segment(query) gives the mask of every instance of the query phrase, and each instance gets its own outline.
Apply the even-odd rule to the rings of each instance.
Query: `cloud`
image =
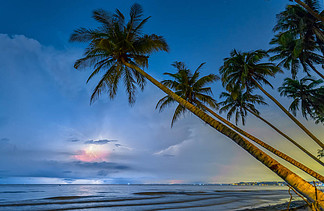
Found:
[[[10,141],[10,139],[6,138],[2,138],[0,139],[0,143],[3,142],[1,143],[6,143]]]
[[[130,167],[125,165],[121,165],[117,163],[109,162],[85,162],[75,161],[74,163],[75,165],[83,168],[92,169],[102,169],[109,170],[107,169],[118,170],[129,170],[130,168]]]
[[[86,85],[85,82],[92,70],[77,71],[73,68],[73,64],[83,51],[69,47],[60,50],[40,44],[37,40],[28,38],[22,35],[16,36],[0,35],[0,91],[1,106],[0,113],[0,129],[1,133],[0,146],[1,157],[0,161],[1,177],[34,177],[45,183],[65,180],[74,183],[100,182],[100,180],[110,183],[122,183],[132,181],[139,183],[150,183],[168,181],[172,179],[209,182],[209,178],[217,178],[212,182],[235,181],[246,178],[252,180],[262,178],[277,179],[276,175],[266,172],[264,167],[229,139],[217,132],[189,113],[178,121],[171,130],[170,123],[175,108],[166,109],[162,114],[154,110],[157,101],[165,95],[148,82],[145,92],[139,92],[136,104],[132,108],[127,105],[127,97],[121,86],[118,92],[118,96],[112,103],[104,93],[91,107],[89,103],[89,98],[97,80],[95,79]],[[272,141],[274,145],[286,149],[294,149],[290,145],[286,145],[267,128],[252,118],[248,117],[249,126],[244,128],[263,139]],[[303,133],[290,129],[295,125],[281,119],[280,112],[272,113],[270,106],[265,115],[278,124],[299,140],[307,139]],[[316,126],[306,123],[321,138],[324,134],[320,125]],[[158,77],[164,67],[160,69],[152,68],[153,74]],[[302,160],[306,158],[294,150],[293,154]],[[305,145],[316,153],[317,146]],[[105,139],[101,137],[115,137],[119,141]],[[323,169],[314,165],[314,169],[322,173]],[[62,178],[54,181],[53,177]]]
[[[93,147],[91,147],[89,148],[84,150],[80,150],[77,155],[75,155],[71,156],[75,159],[85,162],[90,162],[107,161],[109,153],[107,151],[98,149],[93,149]]]
[[[112,140],[104,139],[102,140],[96,140],[98,141],[91,140],[85,141],[84,144],[92,144],[101,145],[106,144],[110,142],[117,142],[117,140]]]
[[[93,163],[78,161],[67,162],[63,161],[49,160],[44,160],[38,161],[27,159],[23,161],[10,162],[12,166],[4,166],[1,162],[0,165],[1,170],[0,172],[2,177],[40,177],[55,178],[78,179],[82,179],[102,177],[108,177],[113,178],[117,174],[122,174],[126,172],[133,171],[133,169],[130,165],[113,162],[93,162]]]
[[[69,142],[79,142],[81,141],[77,139],[74,139],[70,140],[66,140]]]
[[[108,171],[104,170],[99,170],[101,171],[98,171],[97,175],[100,176],[107,176],[108,175]]]
[[[173,157],[179,154],[182,148],[188,146],[186,145],[190,145],[192,142],[192,140],[185,140],[180,143],[175,145],[172,145],[168,147],[167,148],[154,153],[154,155],[157,155],[167,157]]]

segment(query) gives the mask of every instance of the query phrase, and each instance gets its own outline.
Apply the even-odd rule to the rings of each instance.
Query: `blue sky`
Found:
[[[157,102],[164,94],[148,83],[144,91],[138,93],[135,105],[129,106],[122,86],[115,100],[111,101],[104,95],[90,107],[89,99],[97,78],[86,84],[90,69],[78,71],[73,68],[74,61],[82,56],[84,45],[68,42],[69,38],[73,30],[79,27],[92,27],[97,25],[91,18],[93,9],[101,8],[112,12],[117,8],[127,14],[134,1],[87,0],[27,1],[2,1],[0,12],[1,29],[0,34],[0,156],[0,183],[180,183],[220,183],[225,182],[281,180],[231,141],[212,129],[197,118],[189,114],[170,127],[173,107],[160,113],[154,109]],[[247,2],[238,0],[198,1],[145,0],[136,2],[142,5],[146,16],[152,16],[145,28],[145,32],[158,34],[165,37],[170,47],[170,53],[157,53],[150,57],[149,72],[158,80],[163,80],[163,72],[173,71],[170,64],[176,61],[183,61],[193,70],[202,62],[207,62],[203,70],[204,74],[213,73],[217,74],[223,60],[233,48],[244,51],[269,48],[268,44],[273,35],[272,28],[275,22],[275,15],[283,10],[288,1],[276,0],[251,0]],[[322,173],[319,167],[265,125],[252,117],[248,117],[245,129],[283,151]],[[275,107],[269,101],[270,107],[258,107],[266,118],[274,122],[315,154],[318,147],[292,123]],[[323,137],[322,126],[298,118],[318,136]],[[222,90],[221,85],[218,81],[213,87],[214,94],[217,99]],[[276,89],[286,75],[280,75],[272,81]],[[285,106],[289,105],[289,100],[280,98],[275,91],[271,91]],[[296,170],[307,179],[308,177]]]

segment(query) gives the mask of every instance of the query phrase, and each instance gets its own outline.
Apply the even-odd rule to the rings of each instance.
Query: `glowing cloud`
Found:
[[[171,184],[183,184],[184,182],[184,180],[169,180],[168,183]]]
[[[99,162],[108,161],[108,158],[109,152],[103,148],[98,146],[91,145],[85,149],[80,151],[81,152],[77,155],[74,155],[73,158],[84,162]]]

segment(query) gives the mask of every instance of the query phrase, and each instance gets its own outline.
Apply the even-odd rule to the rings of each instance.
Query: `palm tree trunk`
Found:
[[[305,9],[313,16],[324,24],[324,18],[316,12],[313,10],[306,4],[300,0],[294,0],[294,1]]]
[[[268,97],[287,115],[309,136],[322,148],[324,149],[324,144],[304,126],[291,114],[272,96],[267,92],[263,89],[261,85],[253,79],[252,79],[253,81],[262,92]]]
[[[324,79],[324,75],[319,72],[310,62],[307,62],[307,63],[311,68],[314,72],[315,72],[321,77]]]
[[[217,121],[207,114],[193,105],[177,95],[152,77],[140,68],[123,60],[122,61],[124,65],[137,71],[146,78],[168,95],[176,101],[181,105],[193,113],[198,117],[215,129],[231,139],[239,145],[255,158],[261,162],[275,173],[310,201],[315,202],[318,198],[318,203],[321,208],[324,209],[324,193],[318,190],[316,195],[315,191],[315,187],[282,165],[265,153],[235,132],[224,125]]]
[[[316,157],[311,153],[304,148],[280,130],[269,122],[263,118],[262,117],[251,110],[247,108],[246,107],[247,111],[248,111],[256,117],[260,119],[270,126],[272,128],[277,132],[288,140],[309,156],[317,162],[323,166],[324,166],[324,163]]]
[[[274,154],[290,163],[315,178],[324,183],[324,177],[311,169],[302,164],[285,154],[265,143],[259,139],[243,130],[233,124],[219,115],[209,108],[202,104],[200,106],[218,119],[220,120],[241,134],[253,141],[261,146]],[[323,166],[324,166],[324,164],[320,161]]]

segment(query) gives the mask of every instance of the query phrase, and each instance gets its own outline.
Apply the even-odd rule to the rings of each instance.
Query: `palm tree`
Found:
[[[323,109],[324,103],[323,101],[324,97],[324,86],[322,86],[316,89],[316,94],[314,94],[314,98],[312,98],[312,103],[313,103],[315,107],[319,107],[319,109],[315,109],[315,114],[314,112],[315,120],[316,120],[315,123],[319,123],[320,122],[324,123],[324,111],[323,113],[324,107]]]
[[[278,89],[281,95],[291,98],[293,98],[293,102],[291,104],[289,108],[296,117],[296,112],[300,107],[303,116],[307,119],[308,114],[311,118],[315,119],[319,116],[320,117],[324,117],[324,92],[319,90],[324,89],[324,87],[315,88],[323,82],[322,80],[317,80],[307,77],[303,77],[300,81],[287,78],[284,81],[283,86]]]
[[[217,108],[218,106],[215,99],[214,100],[212,96],[212,91],[210,87],[204,87],[209,83],[214,82],[220,78],[214,74],[210,74],[203,77],[199,78],[201,69],[205,63],[200,64],[193,74],[191,73],[190,69],[187,68],[183,62],[175,62],[171,65],[179,71],[175,74],[171,73],[163,73],[173,78],[173,80],[163,80],[161,83],[167,87],[174,90],[175,94],[176,94],[202,110],[204,111],[206,110],[204,104],[205,104],[212,108]],[[166,96],[159,100],[156,106],[159,110],[161,112],[164,108],[172,103],[177,102],[167,94]],[[172,127],[174,123],[179,117],[180,115],[185,113],[186,110],[183,106],[179,105],[176,108],[172,119],[171,126]]]
[[[274,31],[286,32],[288,31],[293,33],[300,38],[309,40],[311,39],[317,41],[318,45],[323,45],[324,39],[323,24],[315,18],[306,10],[302,7],[298,5],[288,5],[285,10],[277,15],[277,23],[274,28]],[[319,13],[319,6],[318,0],[308,0],[305,2],[307,6],[311,8],[314,12]]]
[[[280,32],[278,36],[282,33],[289,33],[293,34],[300,44],[302,44],[303,48],[296,48],[295,55],[300,52],[304,48],[313,51],[315,54],[314,50],[319,49],[324,56],[324,25],[313,16],[306,10],[302,7],[298,5],[288,5],[285,10],[277,15],[277,23],[274,28],[274,31]],[[319,13],[319,6],[318,0],[306,0],[305,3],[307,6],[317,13]],[[313,65],[309,66],[323,78],[323,74],[319,73]],[[304,52],[304,56],[308,57],[308,52]],[[323,62],[314,62],[323,64]],[[316,49],[313,49],[315,45]]]
[[[107,91],[111,100],[115,97],[120,80],[123,80],[128,96],[128,100],[131,105],[135,102],[135,93],[138,86],[142,91],[145,84],[144,76],[133,68],[127,66],[122,62],[127,62],[135,66],[144,67],[148,67],[148,55],[155,51],[168,51],[168,46],[163,37],[154,34],[148,35],[142,35],[142,29],[144,25],[150,17],[143,19],[143,10],[139,4],[135,4],[131,7],[130,14],[130,18],[129,22],[125,23],[125,16],[117,9],[115,14],[111,15],[103,10],[97,10],[93,12],[93,18],[101,24],[101,27],[94,29],[78,28],[71,36],[70,40],[73,41],[90,43],[84,54],[84,57],[76,61],[74,67],[77,69],[93,65],[94,69],[87,82],[104,69],[107,70],[95,88],[91,97],[91,103],[104,91]]]
[[[232,93],[224,92],[221,93],[220,98],[224,98],[226,99],[218,104],[224,106],[220,109],[220,113],[225,112],[223,111],[228,111],[227,115],[227,119],[230,120],[233,115],[235,114],[235,122],[237,126],[239,119],[241,117],[242,124],[245,125],[245,118],[247,115],[247,111],[251,111],[259,116],[260,112],[256,109],[254,105],[257,104],[263,105],[267,105],[268,104],[263,101],[263,97],[259,95],[253,95],[249,92],[242,93],[244,92],[237,90],[236,90],[235,97]]]
[[[319,180],[324,182],[324,177],[305,166],[297,161],[276,149],[265,143],[259,139],[236,126],[219,115],[212,110],[218,107],[218,106],[212,96],[212,92],[210,87],[206,87],[206,85],[215,81],[219,79],[216,75],[212,74],[199,78],[201,68],[204,63],[202,63],[192,75],[191,71],[181,62],[176,62],[172,65],[177,69],[177,73],[163,73],[169,76],[173,79],[163,80],[161,83],[174,91],[176,94],[204,111],[207,111],[215,117],[235,130],[246,137],[263,147],[274,154],[299,168],[315,178]],[[157,108],[161,111],[167,106],[177,102],[167,95],[158,101],[156,108]],[[176,108],[172,120],[171,127],[181,114],[184,114],[187,110],[179,104]],[[258,102],[264,104],[261,96],[253,96],[248,99],[254,98],[256,100],[249,100],[253,102]],[[255,109],[253,104],[247,103],[250,108],[255,112],[260,113]],[[324,163],[320,164],[324,165]],[[181,112],[180,114],[179,109]],[[244,123],[244,117],[243,120]]]
[[[305,9],[314,17],[322,23],[324,23],[324,18],[322,14],[323,13],[320,13],[310,6],[309,2],[316,2],[318,1],[311,0],[307,0],[304,2],[300,0],[291,0],[294,1]]]
[[[315,195],[315,187],[310,184],[294,173],[263,152],[248,141],[226,126],[217,121],[201,110],[177,95],[139,67],[146,67],[148,63],[148,56],[155,51],[163,50],[167,51],[168,47],[162,36],[143,34],[141,30],[144,24],[147,22],[148,18],[142,20],[142,9],[140,5],[135,4],[131,7],[130,20],[126,24],[124,16],[118,9],[114,15],[110,15],[102,10],[94,11],[94,18],[102,25],[96,29],[88,29],[82,28],[75,30],[71,37],[71,41],[85,42],[89,44],[85,52],[84,57],[78,60],[75,64],[75,68],[84,67],[92,67],[96,70],[91,74],[95,74],[102,69],[106,69],[103,78],[99,81],[98,86],[103,90],[107,89],[109,94],[111,89],[114,95],[114,83],[122,73],[125,77],[123,78],[130,78],[128,73],[137,71],[141,75],[174,99],[180,104],[215,129],[231,139],[283,179],[295,189],[312,202],[324,199],[324,192],[318,191]],[[319,201],[320,206],[324,208],[324,202]],[[99,90],[98,95],[102,94]],[[128,91],[127,85],[126,90]]]
[[[324,75],[317,70],[314,66],[314,64],[324,64],[324,57],[315,52],[321,49],[315,42],[311,40],[301,39],[302,38],[297,39],[295,35],[289,31],[285,33],[281,33],[273,38],[269,44],[278,45],[267,52],[275,53],[275,56],[270,57],[270,61],[281,60],[278,65],[291,70],[292,78],[296,78],[297,73],[300,66],[302,66],[304,71],[309,75],[309,67],[321,77],[324,78]]]
[[[260,61],[269,56],[265,51],[259,50],[251,52],[241,53],[234,50],[230,53],[230,57],[224,59],[224,65],[220,69],[221,76],[223,85],[228,91],[237,90],[241,90],[245,89],[249,92],[255,88],[259,89],[269,98],[309,136],[322,148],[324,149],[324,144],[303,125],[271,95],[259,84],[263,83],[272,87],[271,83],[265,78],[268,76],[273,76],[281,70],[272,63],[261,63]]]
[[[219,103],[222,107],[219,112],[223,112],[227,111],[227,119],[230,120],[235,112],[235,121],[237,125],[240,115],[241,117],[243,126],[245,123],[245,119],[248,112],[264,122],[277,132],[288,140],[309,156],[314,160],[323,166],[324,166],[324,163],[311,153],[300,145],[295,141],[261,116],[259,111],[253,106],[256,104],[266,105],[267,104],[263,101],[263,97],[259,95],[253,95],[248,92],[243,93],[242,91],[239,91],[234,97],[232,93],[224,92],[221,93],[220,97],[226,99]]]

